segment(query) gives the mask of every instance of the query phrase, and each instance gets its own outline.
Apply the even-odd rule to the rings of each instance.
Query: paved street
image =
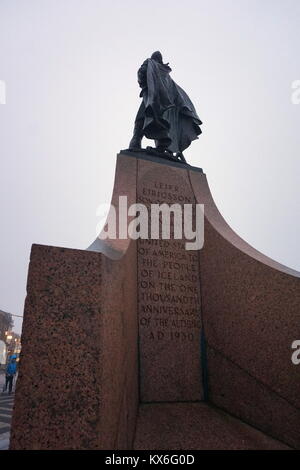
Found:
[[[5,380],[5,375],[2,373],[0,373],[0,451],[8,449],[9,443],[10,427],[12,411],[14,398],[14,394],[10,395],[6,392],[3,393],[2,391]]]
[[[12,410],[13,405],[14,395],[1,394],[0,397],[0,450],[8,449],[9,442],[10,426]]]

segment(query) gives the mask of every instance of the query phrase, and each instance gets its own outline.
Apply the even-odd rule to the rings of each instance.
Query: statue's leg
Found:
[[[133,136],[129,144],[129,149],[140,149],[143,136],[144,115],[144,103],[142,102],[136,117],[133,134]]]
[[[162,153],[167,150],[170,143],[170,139],[167,137],[166,138],[162,138],[158,140],[155,141],[157,151],[161,152]]]
[[[133,136],[129,144],[129,149],[140,149],[143,136],[143,131],[142,133],[143,127],[143,120],[141,119],[136,121],[135,122]]]
[[[158,150],[161,154],[162,153],[166,152],[172,155],[172,151],[168,149],[170,145],[172,142],[172,140],[169,134],[170,130],[169,128],[160,128],[158,132],[157,138],[155,141],[157,152]],[[165,114],[163,117],[165,118]]]

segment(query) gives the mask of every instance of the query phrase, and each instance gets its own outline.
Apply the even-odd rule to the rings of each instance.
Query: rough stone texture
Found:
[[[198,252],[185,250],[185,240],[176,240],[172,235],[170,240],[147,240],[138,240],[138,297],[140,356],[140,390],[142,402],[169,401],[193,401],[203,399],[200,347],[201,327],[201,312]],[[137,201],[146,205],[150,211],[150,204],[182,204],[194,204],[195,200],[188,177],[188,172],[181,169],[167,166],[161,171],[160,166],[150,161],[138,160]]]
[[[205,175],[180,163],[172,164],[142,155],[138,158],[122,154],[118,157],[113,202],[117,206],[118,195],[128,195],[128,205],[135,202],[175,202],[174,197],[180,195],[188,201],[194,200],[205,205],[205,248],[196,253],[189,252],[193,257],[186,263],[187,254],[177,241],[159,242],[161,253],[157,254],[155,243],[145,241],[131,242],[127,239],[101,241],[97,239],[90,248],[96,252],[37,246],[33,246],[29,272],[22,340],[23,350],[12,425],[11,449],[114,449],[131,448],[135,426],[138,401],[194,401],[202,399],[205,391],[213,404],[292,447],[300,448],[300,391],[299,368],[291,363],[291,343],[300,336],[300,274],[258,253],[231,230],[217,210],[209,190]],[[142,405],[135,448],[162,448],[269,448],[280,445],[241,423],[198,403],[184,406],[177,403],[171,406]],[[178,295],[181,283],[176,276],[185,263],[196,277],[182,282],[193,292],[183,310],[174,314],[175,301],[163,297],[167,290]],[[205,441],[202,437],[203,423],[207,423],[210,434]],[[197,323],[171,322],[176,315],[177,321],[189,317]],[[167,265],[176,256],[181,257],[178,267]],[[159,279],[162,272],[167,273],[168,285]],[[220,430],[216,441],[213,437],[213,428]],[[206,341],[200,345],[200,333],[204,334]],[[208,385],[201,380],[208,375]],[[138,374],[141,393],[138,397]],[[139,372],[138,367],[138,337],[139,341]]]
[[[300,336],[300,274],[274,261],[255,250],[233,232],[217,210],[209,190],[205,175],[197,175],[190,171],[193,186],[197,201],[205,204],[205,239],[204,248],[200,253],[200,260],[203,322],[208,349],[209,398],[212,402],[244,420],[292,446],[300,448],[300,392],[299,369],[291,361],[291,343]]]
[[[140,450],[215,450],[261,450],[284,450],[289,448],[282,443],[274,440],[255,429],[219,410],[205,403],[176,403],[172,404],[156,404],[142,405],[139,410],[139,414],[137,422],[137,430],[133,449]]]
[[[116,166],[114,186],[112,197],[111,204],[115,209],[117,222],[117,238],[109,238],[107,235],[105,239],[97,238],[90,246],[88,249],[92,251],[97,251],[102,253],[112,259],[120,259],[127,250],[130,241],[126,235],[120,233],[118,221],[120,220],[122,226],[122,217],[119,212],[119,202],[123,197],[127,197],[127,207],[136,203],[137,162],[136,158],[129,158],[118,156]],[[127,221],[125,218],[125,222],[128,225],[133,218],[132,216],[127,216]],[[106,224],[100,235],[104,232],[108,232]]]
[[[136,248],[132,243],[122,261],[113,261],[98,253],[86,251],[33,245],[31,256],[23,330],[21,364],[16,393],[12,426],[11,449],[124,449],[132,447],[138,401],[136,285],[136,276],[131,267],[135,259]]]
[[[223,353],[218,353],[210,347],[208,349],[208,358],[210,393],[210,400],[214,403],[238,417],[244,421],[262,430],[267,434],[275,437],[295,448],[299,448],[299,435],[300,411],[292,404],[263,383],[258,380],[255,376],[251,376],[247,370],[243,370],[237,365],[225,358]],[[298,388],[296,381],[294,385]]]

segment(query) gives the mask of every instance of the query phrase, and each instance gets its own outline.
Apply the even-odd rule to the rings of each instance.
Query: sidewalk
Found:
[[[10,395],[6,392],[4,393],[2,392],[5,381],[5,375],[2,370],[0,373],[0,450],[7,450],[9,446],[10,429],[12,412],[14,400],[14,392]]]

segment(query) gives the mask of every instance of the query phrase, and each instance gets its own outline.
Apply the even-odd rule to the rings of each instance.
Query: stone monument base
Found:
[[[21,362],[12,422],[11,449],[198,449],[206,448],[248,449],[300,448],[300,392],[299,369],[291,361],[291,343],[299,337],[300,285],[299,273],[279,264],[256,251],[233,232],[223,219],[215,205],[203,171],[185,164],[123,151],[118,157],[112,202],[117,208],[119,196],[127,196],[128,206],[137,202],[149,206],[156,203],[204,204],[204,246],[201,250],[187,251],[183,240],[163,240],[97,239],[87,251],[34,245],[31,252],[23,326]]]

